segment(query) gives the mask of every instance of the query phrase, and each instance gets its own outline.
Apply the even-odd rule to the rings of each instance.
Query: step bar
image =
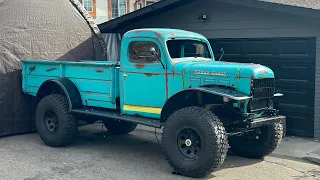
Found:
[[[73,109],[72,111],[73,113],[89,115],[94,116],[107,118],[120,120],[124,121],[131,122],[148,126],[157,128],[161,128],[162,123],[157,119],[153,119],[149,118],[139,117],[127,115],[121,115],[120,113],[114,112],[102,111],[98,110],[82,109]]]

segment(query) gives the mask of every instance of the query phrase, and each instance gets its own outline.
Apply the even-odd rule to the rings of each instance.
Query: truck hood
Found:
[[[174,66],[173,69],[174,73],[180,73],[194,75],[201,75],[220,76],[238,78],[267,78],[274,77],[274,72],[269,68],[265,66],[259,64],[247,63],[239,63],[220,61],[201,61],[197,58],[194,58],[194,61],[177,62]]]

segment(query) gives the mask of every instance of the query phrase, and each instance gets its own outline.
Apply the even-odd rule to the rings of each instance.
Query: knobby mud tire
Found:
[[[260,159],[270,154],[277,148],[280,143],[282,139],[283,133],[283,127],[282,122],[279,122],[261,127],[261,134],[258,140],[256,140],[252,142],[248,141],[248,136],[244,135],[238,136],[231,136],[229,139],[229,144],[231,148],[232,154],[248,158]]]
[[[171,166],[177,173],[188,177],[197,178],[204,177],[222,165],[226,157],[228,149],[227,135],[224,126],[217,116],[215,116],[212,112],[200,107],[187,107],[176,111],[168,118],[164,126],[161,142],[165,157]],[[190,127],[197,131],[201,139],[201,149],[196,158],[190,158],[181,152],[177,143],[177,135],[181,129],[185,127]]]
[[[69,145],[73,140],[76,135],[78,129],[78,125],[77,121],[69,110],[68,102],[65,96],[57,94],[51,94],[41,99],[37,106],[36,113],[35,118],[36,116],[36,127],[37,131],[40,136],[41,140],[47,145],[53,147],[60,147]],[[45,118],[45,114],[49,111],[53,111],[57,118],[58,126],[56,132],[50,132],[46,125]]]

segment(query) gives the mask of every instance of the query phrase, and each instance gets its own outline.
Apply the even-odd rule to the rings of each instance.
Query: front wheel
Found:
[[[224,127],[218,118],[211,112],[199,107],[186,107],[174,112],[168,119],[164,127],[162,137],[162,145],[166,159],[176,172],[182,175],[195,178],[203,177],[210,173],[217,168],[220,167],[227,155],[227,135]]]
[[[280,122],[269,125],[266,125],[253,131],[247,133],[239,136],[236,135],[229,138],[229,142],[231,149],[232,153],[239,156],[250,158],[254,158],[259,159],[272,153],[278,146],[281,141],[283,134],[283,126],[281,122]]]
[[[75,136],[78,129],[77,121],[74,117],[72,113],[69,112],[68,108],[68,103],[66,97],[58,94],[52,94],[42,98],[38,104],[36,111],[36,126],[38,133],[43,141],[46,145],[54,147],[58,147],[65,146],[71,143]]]

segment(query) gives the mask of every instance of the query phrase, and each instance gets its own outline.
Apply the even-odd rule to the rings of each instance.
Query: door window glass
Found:
[[[159,63],[159,61],[158,57],[161,57],[159,48],[156,43],[146,41],[142,41],[140,42],[132,42],[129,46],[129,58],[130,62],[137,63]],[[155,50],[157,55],[153,55],[150,50],[152,48],[156,49]]]

